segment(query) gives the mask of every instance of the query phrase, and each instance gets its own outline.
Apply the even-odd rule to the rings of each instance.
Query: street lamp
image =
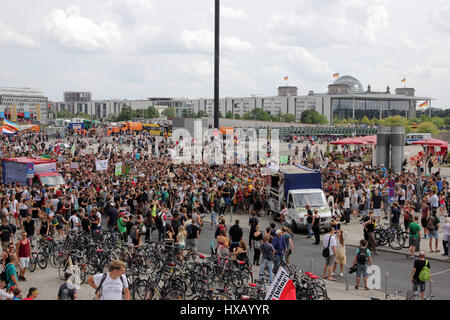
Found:
[[[215,0],[215,40],[214,57],[215,55],[214,62],[214,128],[219,129],[219,64],[220,42],[220,0]]]

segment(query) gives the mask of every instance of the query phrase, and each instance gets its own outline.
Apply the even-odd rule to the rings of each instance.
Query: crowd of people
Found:
[[[5,271],[2,277],[0,295],[10,300],[26,280],[26,272],[31,254],[31,239],[49,236],[62,240],[69,231],[91,231],[106,229],[118,231],[124,240],[136,245],[152,240],[153,232],[158,233],[154,240],[172,242],[181,248],[197,250],[199,237],[205,223],[205,215],[210,214],[210,225],[216,228],[214,251],[219,255],[226,255],[260,266],[259,276],[263,277],[267,268],[270,283],[281,263],[288,263],[294,249],[291,230],[284,226],[278,230],[275,224],[263,227],[257,218],[267,213],[268,207],[265,180],[261,174],[261,165],[172,164],[170,150],[176,146],[169,138],[160,139],[145,133],[120,135],[107,137],[98,132],[92,137],[82,137],[71,132],[62,140],[51,139],[46,133],[28,133],[0,137],[0,158],[27,157],[39,158],[45,154],[58,161],[58,169],[67,183],[57,188],[36,185],[0,184],[2,263]],[[443,254],[448,255],[450,221],[446,217],[450,211],[449,184],[438,168],[432,175],[425,175],[415,168],[395,175],[389,168],[350,164],[344,168],[336,164],[319,150],[314,139],[310,139],[310,144],[305,147],[301,158],[299,146],[295,146],[294,162],[302,158],[302,165],[322,170],[323,187],[333,214],[332,227],[323,240],[323,247],[331,249],[324,268],[324,278],[334,281],[338,265],[341,277],[346,262],[345,245],[346,233],[340,226],[354,220],[361,221],[364,239],[355,261],[370,262],[370,255],[378,255],[373,234],[374,226],[384,218],[394,225],[402,224],[410,233],[409,241],[413,250],[409,250],[409,256],[414,256],[421,235],[418,227],[429,240],[430,252],[438,251],[438,229],[445,229],[442,240]],[[314,232],[317,245],[320,240],[320,234],[315,225],[313,212],[308,209],[310,237]],[[234,225],[227,229],[224,215],[231,211],[237,217]],[[248,220],[250,231],[248,240],[243,238],[240,222]],[[389,198],[387,183],[390,178],[396,181],[394,197]],[[96,160],[108,159],[108,169],[97,172]],[[60,290],[65,298],[75,298],[77,293],[64,288]],[[357,267],[357,289],[360,276],[367,277],[367,268]],[[122,174],[116,175],[115,163],[123,163]],[[66,143],[70,148],[54,148],[58,143]],[[95,278],[90,285],[97,288],[100,279]],[[28,298],[38,297],[34,287]],[[364,261],[360,252],[367,256]],[[248,252],[253,249],[253,258]]]

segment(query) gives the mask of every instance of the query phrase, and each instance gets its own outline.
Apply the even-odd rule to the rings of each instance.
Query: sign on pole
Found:
[[[293,281],[289,278],[289,274],[287,272],[284,268],[280,267],[266,295],[265,300],[296,300],[296,290]]]
[[[395,190],[394,188],[390,188],[389,191],[389,195],[388,193],[389,198],[389,202],[392,203],[393,201],[393,199],[395,195]]]
[[[122,162],[118,163],[116,163],[115,168],[115,176],[118,176],[122,174]]]
[[[389,189],[390,188],[394,188],[396,184],[395,180],[394,179],[390,179],[388,182]]]
[[[99,171],[104,171],[108,169],[108,159],[104,160],[100,160],[96,159],[96,170]]]

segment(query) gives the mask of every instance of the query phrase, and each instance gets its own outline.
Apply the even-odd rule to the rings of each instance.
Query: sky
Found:
[[[450,59],[450,4],[448,0],[281,0],[221,0],[221,34],[220,97],[236,97],[256,95],[269,96],[276,95],[278,86],[287,84],[283,77],[289,76],[289,85],[298,86],[300,95],[308,94],[309,90],[322,93],[333,80],[333,74],[352,75],[361,81],[365,89],[370,84],[373,91],[385,91],[389,85],[392,93],[398,87],[403,87],[402,79],[407,78],[406,86],[416,88],[416,96],[436,98],[432,107],[450,107],[449,73]],[[15,87],[29,87],[42,90],[52,101],[62,101],[64,91],[91,91],[94,99],[145,99],[149,97],[198,98],[214,98],[214,0],[0,0],[0,86]]]

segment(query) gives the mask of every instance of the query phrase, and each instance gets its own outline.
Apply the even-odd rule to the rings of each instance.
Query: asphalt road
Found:
[[[385,252],[380,252],[379,256],[373,256],[372,259],[373,264],[379,266],[381,278],[381,291],[385,292],[386,286],[385,276],[388,272],[387,291],[390,293],[401,291],[400,295],[406,295],[406,292],[412,289],[411,276],[412,269],[414,262],[405,258],[405,255],[401,254]],[[294,235],[293,243],[294,245],[294,252],[291,256],[291,262],[305,271],[311,271],[311,265],[314,273],[320,276],[323,276],[324,259],[322,256],[322,245],[313,245],[313,239],[306,239],[306,234],[299,233]],[[450,263],[432,260],[430,262],[432,277],[434,281],[432,292],[434,299],[450,300],[450,267]],[[204,227],[200,237],[198,252],[210,253],[210,243],[214,238],[215,229],[209,225],[209,221],[205,219]],[[248,217],[243,215],[239,216],[233,214],[233,222],[230,224],[230,215],[226,215],[226,224],[228,229],[233,225],[235,219],[240,219],[240,224],[243,228],[244,238],[248,243],[249,228],[248,230]],[[357,247],[346,246],[347,258],[347,265],[352,263]],[[348,275],[348,283],[350,291],[357,291],[354,289],[356,274]],[[344,278],[339,276],[340,270],[338,265],[336,279],[342,283],[346,283],[344,271]],[[261,227],[264,229],[270,224],[262,222]],[[253,260],[253,252],[248,256]],[[258,278],[258,274],[254,274],[255,280]],[[429,289],[427,282],[427,294]],[[280,227],[279,222],[276,227]],[[324,234],[322,232],[321,240]]]

